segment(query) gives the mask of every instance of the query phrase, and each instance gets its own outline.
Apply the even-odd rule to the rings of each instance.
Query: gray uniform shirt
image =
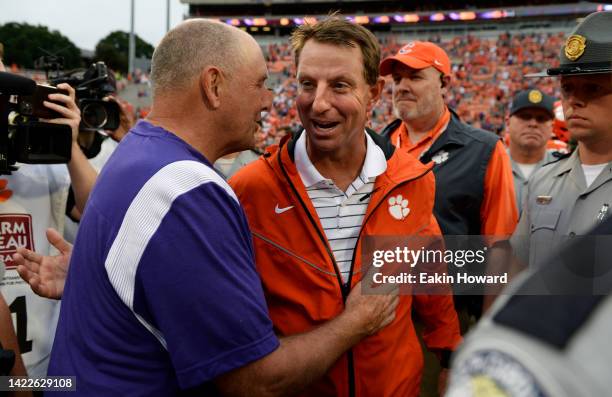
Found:
[[[511,239],[515,255],[525,263],[531,266],[540,266],[555,248],[568,239],[578,235],[584,235],[598,223],[612,213],[612,195],[612,162],[610,162],[588,188],[577,150],[570,156],[545,166],[534,172],[527,187],[526,199],[519,223]]]
[[[491,319],[506,303],[509,297],[502,294],[492,309],[479,323],[476,329],[470,333],[453,358],[451,378],[446,397],[467,397],[500,395],[512,397],[528,396],[541,397],[575,397],[608,396],[612,387],[612,379],[610,375],[609,366],[612,359],[612,348],[609,342],[609,335],[612,324],[612,296],[606,299],[572,337],[571,342],[566,348],[560,349],[516,329],[495,322]]]
[[[530,179],[535,175],[536,171],[544,165],[551,162],[555,161],[557,158],[550,151],[546,151],[544,156],[542,160],[535,164],[535,168],[529,178],[525,177],[518,164],[510,155],[509,150],[508,152],[511,163],[517,204],[519,215],[522,213],[522,209],[523,203],[526,198],[527,194],[527,186]]]

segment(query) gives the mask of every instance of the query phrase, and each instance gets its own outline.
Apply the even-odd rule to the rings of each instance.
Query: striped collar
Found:
[[[296,140],[295,151],[295,165],[305,187],[308,188],[322,181],[331,181],[330,179],[324,178],[312,163],[308,156],[306,148],[306,134],[304,133]],[[387,163],[385,155],[383,151],[364,130],[366,138],[366,157],[362,169],[358,178],[368,182],[371,178],[375,178],[385,172],[387,167]]]

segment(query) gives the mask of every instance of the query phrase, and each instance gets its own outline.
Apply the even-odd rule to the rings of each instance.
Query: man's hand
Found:
[[[216,379],[215,383],[221,394],[231,396],[280,396],[297,395],[310,384],[324,375],[340,356],[364,338],[375,333],[393,321],[399,300],[397,286],[385,285],[368,290],[363,294],[361,282],[353,288],[347,299],[345,310],[337,317],[308,332],[281,338],[280,347],[270,354],[238,369],[229,372]]]
[[[38,295],[42,297],[54,299],[61,299],[63,292],[69,266],[72,247],[55,229],[47,229],[46,233],[48,241],[61,252],[55,256],[43,256],[32,251],[22,248],[18,248],[17,253],[13,255],[13,259],[17,265],[17,270],[22,279],[30,284],[32,290]]]
[[[111,101],[115,102],[119,106],[120,112],[120,123],[119,127],[115,130],[104,130],[111,138],[117,142],[121,141],[129,131],[133,127],[136,122],[135,115],[133,109],[129,103],[115,96],[109,96],[103,99],[106,101]]]
[[[72,131],[72,139],[73,145],[78,145],[77,141],[79,130],[79,126],[81,119],[81,113],[75,101],[75,90],[68,84],[62,83],[57,85],[57,88],[67,91],[68,95],[58,93],[54,94],[49,94],[49,101],[44,101],[44,105],[48,108],[55,111],[64,117],[45,120],[46,122],[58,124],[65,124],[70,126]],[[61,105],[51,102],[51,100],[59,102],[63,104]]]
[[[368,287],[362,285],[363,280],[353,288],[346,301],[346,306],[343,315],[352,317],[356,322],[357,329],[361,329],[365,335],[372,335],[391,323],[395,318],[395,311],[399,303],[399,289],[395,286],[385,285],[375,288],[370,288],[365,295],[363,289]]]

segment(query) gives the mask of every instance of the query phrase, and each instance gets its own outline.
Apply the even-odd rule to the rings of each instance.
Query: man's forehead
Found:
[[[357,70],[361,73],[364,67],[361,56],[361,52],[359,48],[350,47],[333,44],[313,42],[314,46],[306,47],[310,41],[306,43],[300,55],[297,67],[297,76],[308,75],[315,72],[320,75],[323,66],[326,76],[346,74]],[[333,48],[333,50],[324,54],[322,52]],[[317,45],[322,45],[326,47],[321,47]],[[356,56],[355,52],[360,55]]]
[[[421,74],[425,74],[432,73],[432,71],[439,73],[434,67],[429,66],[425,68],[419,69],[413,68],[406,65],[398,61],[393,62],[392,74],[401,74],[408,75]]]

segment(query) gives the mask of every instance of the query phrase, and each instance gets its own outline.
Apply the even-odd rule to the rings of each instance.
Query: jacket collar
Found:
[[[368,133],[364,133],[367,143],[365,157],[361,170],[359,172],[359,178],[363,181],[373,180],[387,169],[387,162],[384,154],[381,148],[375,143]],[[308,155],[306,147],[306,138],[305,134],[301,134],[297,140],[295,145],[294,162],[303,181],[307,188],[323,181],[329,180],[322,176],[311,161]]]
[[[437,137],[432,146],[427,152],[433,153],[432,148],[436,151],[447,144],[452,144],[461,146],[465,146],[467,143],[467,135],[469,132],[461,121],[459,117],[451,107],[448,108],[451,113],[451,118],[445,130]],[[383,130],[380,135],[385,138],[388,138],[402,123],[402,119],[396,119],[386,126]]]
[[[448,125],[443,133],[437,139],[432,146],[442,146],[448,144],[453,144],[463,146],[467,145],[468,141],[469,131],[467,131],[466,125],[462,123],[459,117],[455,112],[455,111],[449,108],[451,114],[451,118]],[[441,142],[438,144],[436,143]]]
[[[377,178],[375,187],[382,184],[395,186],[397,184],[411,179],[415,179],[429,172],[434,167],[425,165],[413,156],[400,150],[396,150],[387,137],[382,137],[375,132],[366,128],[366,131],[372,139],[382,150],[387,161],[387,170]],[[296,168],[294,159],[295,151],[295,144],[302,131],[292,136],[285,136],[278,145],[269,146],[266,150],[264,158],[275,171],[278,176],[282,178],[281,163],[290,178],[301,185],[302,183]]]
[[[374,131],[366,127],[366,132],[372,139],[382,150],[387,160],[394,154],[395,148],[387,138],[382,136],[378,134]],[[300,136],[304,133],[304,128],[299,131],[291,136],[285,136],[281,141],[280,146],[282,146],[284,142],[288,142],[287,147],[291,161],[295,161],[295,147],[296,143]]]
[[[556,173],[557,176],[560,176],[566,173],[571,171],[574,167],[578,167],[581,165],[577,149],[575,149],[570,155],[568,160],[564,162],[562,162],[559,166],[559,168]]]

